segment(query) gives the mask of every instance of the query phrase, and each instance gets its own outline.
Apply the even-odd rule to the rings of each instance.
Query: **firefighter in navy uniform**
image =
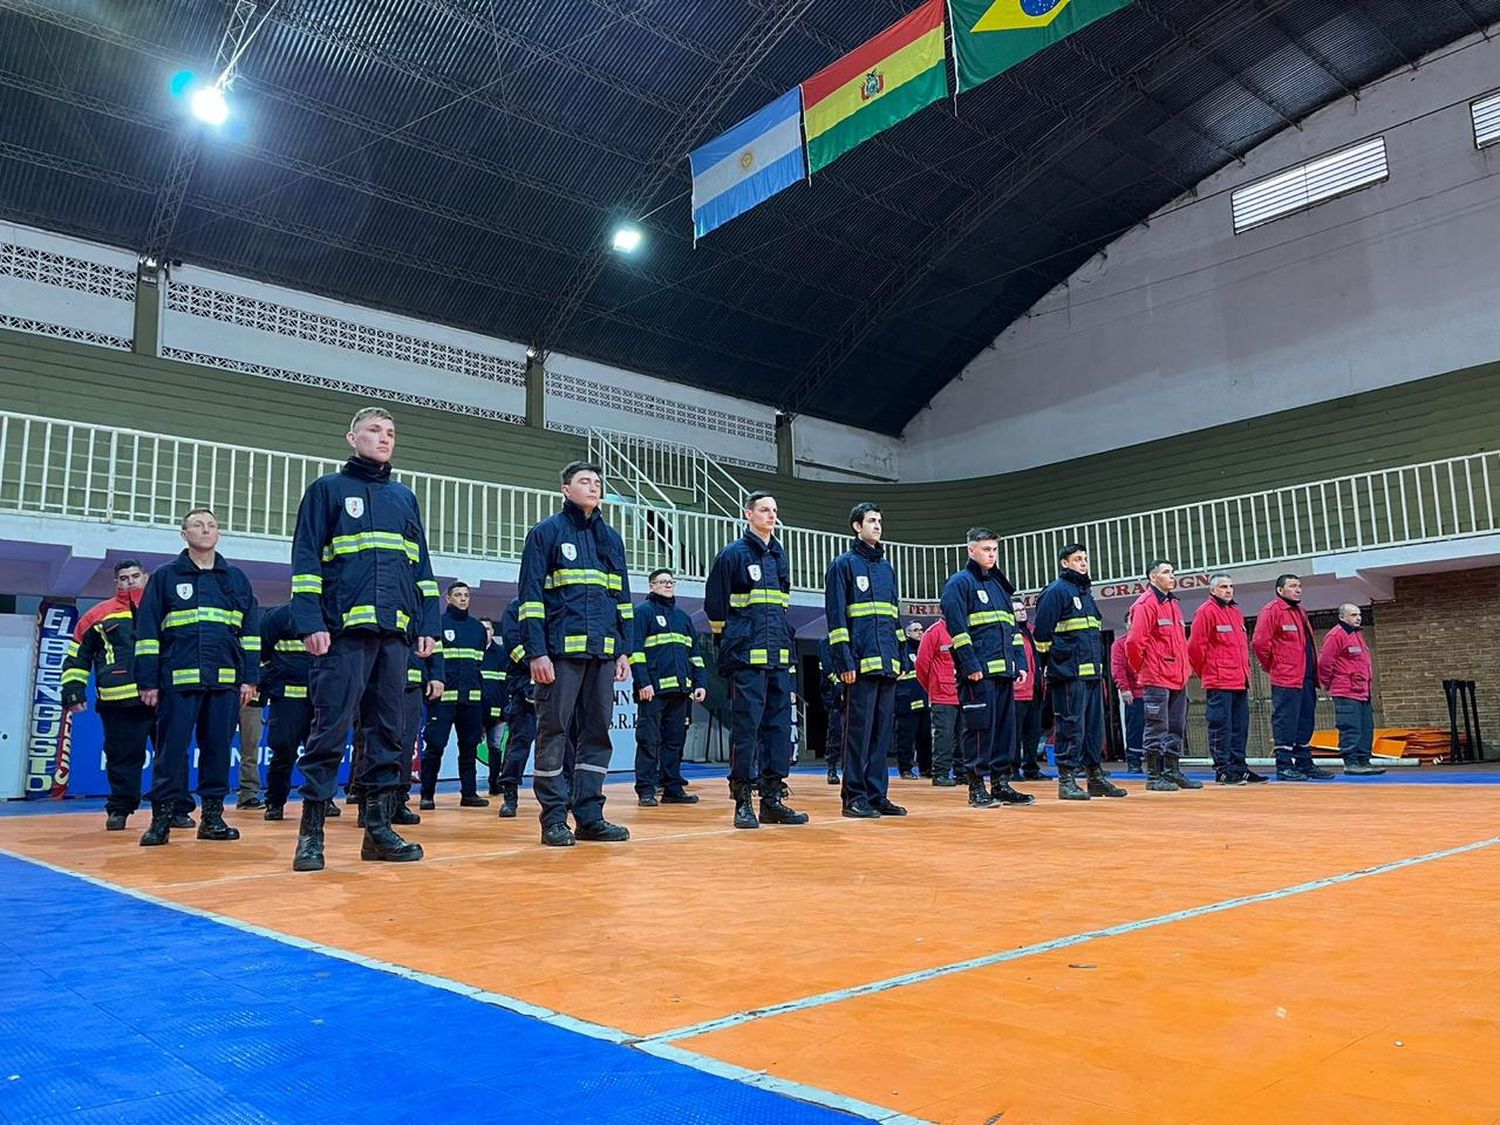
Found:
[[[1124,797],[1128,792],[1114,785],[1102,771],[1101,754],[1104,720],[1101,677],[1105,668],[1099,612],[1090,591],[1089,558],[1084,544],[1071,543],[1060,549],[1060,577],[1044,590],[1033,613],[1033,635],[1036,651],[1046,664],[1055,721],[1055,754],[1059,775],[1059,799],[1086,800],[1093,796]],[[1078,786],[1076,779],[1081,772],[1087,776],[1087,789]]]
[[[424,700],[440,699],[443,688],[442,677],[444,673],[441,641],[436,641],[430,656],[425,659],[418,658],[414,647],[409,650],[405,688],[402,701],[402,737],[398,767],[399,780],[390,822],[399,825],[421,824],[421,816],[409,808],[413,772],[420,769],[420,740],[423,728]],[[363,778],[367,762],[363,730],[356,714],[353,751],[347,788],[350,803],[359,805],[358,827],[365,828],[364,801],[367,791]]]
[[[505,748],[505,685],[508,662],[508,654],[502,643],[491,618],[480,618],[486,636],[486,644],[480,664],[484,713],[484,727],[488,761],[488,793],[492,798],[500,794],[500,777]]]
[[[259,610],[247,577],[218,553],[219,527],[212,510],[196,507],[182,520],[182,537],[188,546],[177,558],[157,569],[149,580],[136,617],[135,678],[143,704],[157,707],[151,824],[139,842],[146,847],[168,843],[173,813],[187,796],[191,746],[196,735],[199,757],[198,792],[204,805],[197,837],[206,840],[236,840],[240,833],[223,821],[224,797],[228,790],[230,744],[241,707],[255,697],[259,670]]]
[[[902,635],[902,670],[896,684],[896,745],[898,770],[901,778],[932,777],[932,747],[930,717],[927,696],[916,676],[916,659],[924,629],[922,622],[911,620],[905,626]]]
[[[305,644],[297,634],[289,603],[269,609],[262,617],[260,692],[269,702],[270,717],[268,741],[270,756],[267,773],[265,821],[284,820],[284,806],[290,792],[291,776],[300,748],[304,745],[310,729],[311,711],[307,685],[310,663]]]
[[[471,596],[469,585],[457,580],[448,586],[447,601],[440,623],[445,671],[443,692],[439,700],[429,707],[421,765],[420,809],[429,810],[435,808],[435,794],[442,760],[451,732],[457,731],[461,807],[487,807],[489,800],[477,794],[477,747],[485,733],[485,710],[481,666],[487,641],[484,625],[468,613]]]
[[[517,815],[518,793],[537,733],[537,717],[534,686],[532,682],[519,622],[520,597],[516,597],[508,604],[501,623],[499,641],[507,660],[503,694],[504,717],[507,726],[505,755],[500,774],[500,818],[513,818]],[[564,774],[567,784],[571,785],[573,759],[565,755]]]
[[[735,805],[735,828],[757,828],[761,821],[779,824],[805,824],[809,817],[784,804],[784,781],[791,766],[791,712],[794,701],[792,675],[794,642],[785,611],[790,604],[790,574],[785,553],[774,535],[778,508],[772,495],[759,491],[748,496],[746,512],[748,526],[742,537],[724,548],[715,559],[705,586],[704,610],[716,640],[718,670],[730,683],[732,721],[729,786]],[[759,783],[760,815],[758,819],[751,798]]]
[[[355,414],[346,441],[355,452],[340,471],[316,479],[302,497],[292,549],[292,602],[295,627],[312,657],[309,680],[314,719],[301,762],[303,806],[293,870],[322,870],[325,803],[333,794],[349,731],[357,713],[365,746],[362,860],[408,862],[422,859],[421,846],[402,839],[392,826],[404,761],[404,691],[413,644],[418,658],[430,656],[438,634],[438,588],[433,575],[419,506],[411,490],[390,478],[396,438],[394,420],[384,408],[368,407]]]
[[[967,531],[968,564],[946,582],[941,601],[944,621],[952,639],[950,653],[954,664],[963,726],[961,740],[970,805],[989,808],[999,804],[1022,805],[1033,803],[1034,797],[1016,790],[1010,784],[1010,758],[1015,737],[1014,681],[1026,674],[1024,643],[1014,629],[1011,582],[998,569],[998,536],[987,528],[975,527]],[[985,788],[985,775],[990,777],[990,789]]]
[[[697,804],[698,796],[686,792],[681,763],[693,702],[702,702],[706,695],[703,660],[695,652],[696,637],[690,616],[675,603],[676,578],[671,571],[663,568],[650,573],[650,593],[633,612],[630,660],[638,704],[636,735],[635,786],[641,807],[656,807],[658,784],[662,790],[661,804]]]
[[[834,664],[829,641],[826,635],[819,643],[819,666],[822,683],[822,699],[827,717],[825,752],[828,785],[840,785],[839,771],[842,765],[845,735],[845,716],[846,698],[844,684]]]
[[[841,793],[843,817],[868,818],[906,815],[906,809],[888,800],[889,771],[887,762],[896,723],[897,680],[904,667],[904,635],[899,627],[899,596],[896,576],[881,543],[883,524],[881,509],[868,501],[853,506],[848,521],[856,537],[851,546],[831,563],[825,579],[825,608],[831,657],[846,694],[844,776]]]
[[[598,466],[575,461],[562,469],[563,510],[532,527],[523,550],[519,579],[521,633],[535,687],[538,727],[533,789],[541,805],[542,842],[549,846],[570,846],[578,839],[606,842],[628,841],[628,829],[605,820],[603,787],[610,759],[615,684],[630,677],[627,634],[632,613],[624,543],[598,510],[604,488]],[[575,743],[577,757],[571,795],[563,774],[569,742]],[[576,829],[570,830],[566,821],[571,803]]]
[[[127,818],[139,808],[143,769],[156,714],[141,702],[134,671],[137,610],[148,579],[138,560],[127,558],[114,565],[115,595],[85,612],[76,625],[61,677],[61,704],[70,715],[87,709],[87,684],[91,671],[96,680],[96,704],[104,734],[104,755],[110,792],[105,805],[107,831],[123,831]],[[184,827],[194,826],[190,819]]]

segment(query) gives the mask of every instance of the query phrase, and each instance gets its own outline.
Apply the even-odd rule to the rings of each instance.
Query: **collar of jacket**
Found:
[[[878,543],[872,546],[867,544],[862,540],[855,537],[852,544],[851,551],[870,561],[878,561],[883,558],[884,548],[883,543]]]
[[[599,513],[597,506],[592,513],[585,513],[582,508],[570,500],[565,499],[561,512],[578,528],[588,528],[594,525]]]
[[[1159,603],[1164,603],[1176,599],[1175,593],[1171,592],[1165,592],[1161,590],[1153,585],[1149,588],[1154,592]]]
[[[670,609],[674,608],[676,604],[676,600],[675,596],[668,596],[660,595],[653,591],[648,593],[647,600],[666,609]]]
[[[121,608],[135,609],[139,607],[144,593],[144,587],[123,591],[116,591],[113,602]]]
[[[390,478],[392,467],[390,462],[379,462],[355,455],[348,458],[342,470],[347,475],[371,482],[385,482]]]
[[[1294,610],[1300,608],[1300,599],[1295,600],[1290,599],[1279,593],[1276,595],[1285,605]]]
[[[779,542],[774,536],[768,541],[763,541],[751,528],[747,526],[741,538],[751,545],[759,554],[776,553],[780,550]]]
[[[1060,579],[1079,587],[1086,592],[1091,587],[1091,580],[1088,576],[1079,574],[1075,571],[1065,568],[1060,571]]]
[[[1360,632],[1362,626],[1352,626],[1342,620],[1337,623],[1347,634],[1354,634]]]
[[[981,580],[987,580],[995,577],[996,571],[992,568],[983,567],[977,560],[970,558],[966,563],[966,569]]]
[[[470,616],[467,610],[459,609],[451,604],[445,606],[443,616],[460,622],[468,620]]]
[[[1222,607],[1227,608],[1237,606],[1237,602],[1233,599],[1226,600],[1222,599],[1215,595],[1211,595],[1212,600],[1217,603]]]
[[[189,574],[198,573],[204,569],[223,572],[227,570],[227,565],[221,555],[216,550],[214,554],[213,565],[209,568],[201,568],[191,559],[188,549],[183,549],[174,561],[173,566],[178,572]]]

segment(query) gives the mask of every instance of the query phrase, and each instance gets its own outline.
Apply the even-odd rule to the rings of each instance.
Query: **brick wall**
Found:
[[[1482,729],[1491,748],[1500,736],[1500,567],[1488,568],[1397,578],[1394,601],[1375,606],[1379,646],[1372,645],[1385,724],[1448,726],[1448,718],[1442,684],[1444,678],[1475,680]]]

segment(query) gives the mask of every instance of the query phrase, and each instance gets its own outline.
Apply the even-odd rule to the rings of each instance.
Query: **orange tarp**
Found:
[[[1412,757],[1427,761],[1445,761],[1451,756],[1452,748],[1449,730],[1442,728],[1425,727],[1421,728],[1376,728],[1372,754],[1387,757]],[[1338,733],[1333,730],[1319,730],[1312,735],[1311,746],[1316,750],[1323,751],[1325,756],[1338,756]]]

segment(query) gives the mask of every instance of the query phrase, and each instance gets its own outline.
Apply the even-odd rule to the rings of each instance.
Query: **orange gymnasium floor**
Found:
[[[514,1017],[671,1065],[647,1114],[562,1066],[544,1098],[520,1037],[509,1073],[468,1083],[497,1092],[528,1086],[533,1103],[477,1102],[447,1120],[550,1120],[636,1120],[916,1120],[975,1123],[1150,1122],[1500,1122],[1500,775],[1412,770],[1400,777],[1150,795],[1128,777],[1129,799],[1062,805],[1045,782],[1034,807],[970,810],[962,792],[894,779],[891,795],[912,809],[907,820],[846,821],[820,775],[795,776],[793,805],[812,813],[810,825],[734,832],[722,778],[698,775],[699,806],[638,809],[628,784],[612,784],[607,814],[632,828],[631,843],[548,850],[537,844],[536,807],[527,792],[517,821],[459,807],[450,792],[413,832],[429,858],[403,867],[359,862],[353,815],[329,823],[329,870],[309,876],[288,870],[297,817],[275,825],[231,812],[245,838],[229,845],[200,842],[179,831],[167,849],[137,848],[140,813],[126,834],[106,834],[97,813],[0,816],[7,880],[24,868],[61,881],[35,893],[63,918],[68,894],[110,894],[208,916],[210,924],[356,966],[371,982],[396,977]],[[133,916],[119,923],[117,979],[167,926]],[[744,1109],[675,1077],[709,1075],[766,1093],[766,1104]],[[425,1062],[438,1041],[410,1054],[403,1084],[420,1108]],[[66,925],[37,937],[55,958],[66,957]],[[95,928],[111,926],[109,900],[92,908]]]

